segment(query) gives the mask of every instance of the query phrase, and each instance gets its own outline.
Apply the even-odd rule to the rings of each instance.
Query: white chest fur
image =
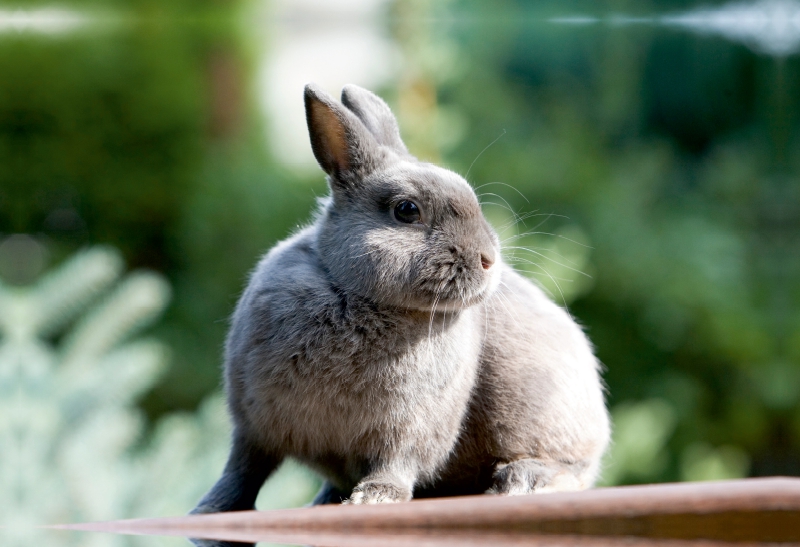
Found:
[[[444,462],[457,438],[475,379],[480,348],[473,310],[424,317],[418,314],[403,321],[385,322],[375,310],[355,309],[351,314],[338,305],[337,309],[304,317],[308,324],[305,329],[291,329],[305,334],[287,342],[281,360],[268,359],[261,364],[260,380],[252,385],[250,396],[257,401],[258,422],[267,425],[262,430],[268,445],[281,447],[286,454],[310,462],[328,454],[338,454],[344,461],[365,457],[394,459],[406,451],[415,453],[422,475],[430,475]],[[385,339],[409,341],[396,345],[385,345]],[[337,320],[319,320],[336,316]],[[387,337],[387,329],[395,331]]]

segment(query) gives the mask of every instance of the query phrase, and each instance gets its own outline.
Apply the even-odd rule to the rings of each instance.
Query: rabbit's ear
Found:
[[[358,118],[315,84],[307,84],[304,95],[307,121],[313,152],[322,169],[335,180],[341,174],[349,172],[357,175],[373,168],[379,156],[377,152],[378,145],[374,138]]]
[[[341,102],[360,119],[380,145],[388,146],[403,154],[409,154],[406,147],[401,139],[397,121],[387,104],[379,97],[368,90],[352,84],[348,84],[342,89]]]

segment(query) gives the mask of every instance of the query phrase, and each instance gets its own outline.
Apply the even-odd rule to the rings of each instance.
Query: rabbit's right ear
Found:
[[[368,90],[352,84],[348,84],[343,88],[341,96],[342,103],[358,117],[381,145],[387,146],[402,154],[409,154],[407,149],[401,138],[397,120],[386,103],[379,97]]]
[[[346,179],[357,179],[375,168],[380,155],[377,151],[378,143],[359,119],[351,112],[315,84],[307,84],[304,95],[307,123],[313,152],[320,166],[331,178],[332,185],[337,182],[344,183]],[[348,173],[355,177],[346,177]]]

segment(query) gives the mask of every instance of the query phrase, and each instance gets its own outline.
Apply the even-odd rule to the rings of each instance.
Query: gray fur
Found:
[[[408,155],[408,151],[401,138],[397,122],[387,104],[380,98],[367,90],[351,84],[344,87],[341,96],[341,103],[355,114],[369,131],[380,145],[389,147],[401,155]]]
[[[280,461],[290,456],[314,468],[328,480],[316,502],[372,503],[406,501],[410,498],[488,492],[514,494],[588,488],[594,483],[610,432],[596,359],[584,334],[567,313],[501,260],[498,238],[483,217],[473,189],[457,174],[410,157],[400,139],[395,119],[383,101],[360,87],[346,86],[341,104],[311,84],[304,93],[313,152],[327,174],[332,197],[324,201],[314,223],[273,248],[259,263],[234,313],[226,347],[226,389],[235,428],[232,454],[223,476],[194,511],[211,512],[252,508],[258,488]],[[394,205],[405,198],[417,203],[422,224],[404,224],[392,217]]]

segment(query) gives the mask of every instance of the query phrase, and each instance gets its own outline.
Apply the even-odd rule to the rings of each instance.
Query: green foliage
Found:
[[[156,333],[174,350],[171,367],[142,402],[151,419],[171,410],[193,409],[202,398],[220,385],[219,365],[226,318],[257,256],[306,217],[324,183],[320,176],[315,187],[278,169],[266,153],[257,116],[252,116],[245,84],[244,54],[237,44],[236,21],[238,3],[187,7],[185,2],[100,2],[77,5],[80,9],[113,8],[107,27],[99,23],[86,32],[46,39],[32,35],[0,36],[0,72],[4,74],[0,101],[0,234],[26,233],[43,235],[50,260],[62,259],[85,244],[106,243],[121,250],[129,264],[165,272],[176,295]],[[25,283],[36,271],[9,281]]]
[[[132,339],[133,335],[153,322],[164,309],[170,293],[165,279],[151,272],[135,272],[117,282],[123,269],[119,253],[100,246],[81,252],[34,285],[18,289],[0,285],[0,462],[0,523],[8,528],[3,545],[22,546],[37,542],[55,546],[86,544],[85,537],[50,533],[32,525],[117,519],[127,517],[164,516],[186,514],[220,474],[227,455],[230,430],[224,405],[218,395],[206,400],[196,414],[172,414],[158,421],[150,435],[146,434],[146,421],[134,403],[162,375],[168,355],[164,345],[151,339]],[[274,508],[300,505],[312,496],[320,482],[305,469],[288,461],[259,499],[260,506]],[[98,546],[126,545],[134,541],[123,536],[93,536],[90,544]]]
[[[668,455],[664,448],[675,427],[675,414],[669,404],[659,398],[636,403],[621,403],[615,407],[612,415],[614,427],[614,441],[606,457],[606,463],[602,475],[602,484],[611,485],[632,481],[646,482],[654,480],[664,471],[668,464]]]

